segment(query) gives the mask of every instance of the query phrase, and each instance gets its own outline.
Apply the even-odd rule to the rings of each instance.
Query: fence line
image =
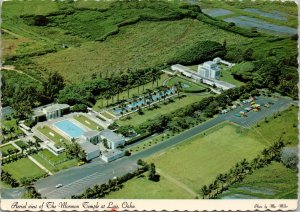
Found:
[[[60,164],[69,160],[66,158],[57,162],[53,163],[50,159],[49,161],[49,158],[48,158],[43,154],[40,152],[38,152],[39,157],[40,156],[53,166],[55,167]]]

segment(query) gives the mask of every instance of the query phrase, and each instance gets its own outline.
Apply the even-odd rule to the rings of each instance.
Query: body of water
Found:
[[[85,131],[81,128],[72,122],[73,121],[67,120],[63,120],[65,121],[61,121],[54,124],[55,126],[56,127],[62,131],[66,134],[71,138],[77,138],[81,136]]]
[[[253,18],[245,16],[239,16],[237,17],[227,18],[223,20],[227,22],[232,22],[236,24],[237,26],[246,27],[250,28],[255,27],[259,29],[276,32],[282,34],[288,34],[292,35],[297,33],[297,29],[290,27],[277,25],[266,22],[256,18]]]
[[[233,14],[233,12],[232,11],[220,8],[215,8],[217,9],[203,9],[202,11],[206,14],[212,17],[225,16],[223,15]]]
[[[288,20],[286,16],[287,16],[287,14],[282,12],[277,11],[267,12],[262,11],[258,9],[252,8],[244,8],[246,9],[242,9],[245,11],[257,14],[261,16],[273,19],[282,21],[286,21]]]

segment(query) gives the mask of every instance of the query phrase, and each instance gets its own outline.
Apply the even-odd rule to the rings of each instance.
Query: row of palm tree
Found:
[[[269,164],[273,161],[280,161],[280,154],[281,150],[284,146],[284,142],[280,139],[271,146],[263,150],[260,155],[253,159],[250,163],[245,159],[238,163],[232,168],[230,169],[228,173],[223,174],[219,174],[211,184],[202,186],[200,189],[200,193],[203,199],[207,198],[212,199],[217,198],[219,194],[228,189],[228,187],[235,183],[240,182],[244,179],[247,175],[252,174],[253,170],[261,168]]]
[[[144,96],[142,97],[135,96],[133,103],[138,100],[144,99],[144,104],[142,105],[147,105],[147,106],[149,109],[151,105],[155,100],[153,97],[154,94],[159,94],[159,98],[157,99],[162,99],[163,97],[164,102],[166,101],[167,93],[167,92],[170,88],[167,86],[159,86],[158,88],[157,86],[157,91],[154,91],[150,89],[146,89]],[[123,110],[124,111],[126,111],[126,102],[124,101],[122,101],[119,106],[119,107],[122,111],[121,112],[122,117],[124,114]],[[141,108],[138,105],[136,109]]]
[[[126,82],[127,80],[126,86],[121,84],[121,82],[125,80],[120,77],[114,77],[111,81],[112,84],[107,92],[103,93],[102,98],[106,100],[106,106],[110,105],[109,104],[109,99],[113,104],[115,100],[115,96],[117,97],[116,99],[118,103],[120,100],[120,93],[124,91],[124,87],[126,87],[127,93],[127,98],[130,98],[130,91],[133,87],[137,86],[138,94],[140,94],[140,88],[142,85],[142,91],[144,94],[145,90],[145,85],[148,81],[150,77],[152,84],[152,90],[154,87],[155,81],[156,83],[156,87],[159,87],[159,80],[161,77],[161,73],[159,70],[155,69],[151,69],[147,74],[139,76],[138,78],[134,79],[130,74],[126,75]]]
[[[17,187],[19,184],[16,179],[13,178],[11,174],[3,170],[1,172],[1,181],[13,187]]]
[[[36,153],[39,149],[39,146],[37,142],[34,142],[30,140],[26,143],[28,144],[20,145],[21,151],[20,151],[17,149],[12,149],[12,148],[7,150],[6,152],[2,152],[2,163],[9,163],[13,161],[15,161],[22,158],[27,156],[28,155]]]

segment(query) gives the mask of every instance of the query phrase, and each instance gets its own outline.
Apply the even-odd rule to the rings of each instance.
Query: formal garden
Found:
[[[53,173],[57,172],[63,169],[69,168],[75,166],[76,166],[79,161],[78,159],[74,158],[72,159],[68,158],[65,152],[58,155],[55,155],[48,150],[47,149],[43,149],[45,150],[40,151],[32,156],[36,160],[50,171]]]
[[[86,115],[79,114],[75,114],[73,117],[74,119],[90,129],[95,130],[102,130],[103,128],[99,125],[90,119],[85,116]]]
[[[38,125],[37,130],[49,139],[54,142],[57,146],[62,146],[60,147],[64,146],[65,143],[68,143],[68,140],[66,139],[54,130],[50,128],[50,127],[46,125],[41,125],[43,126],[39,126]]]

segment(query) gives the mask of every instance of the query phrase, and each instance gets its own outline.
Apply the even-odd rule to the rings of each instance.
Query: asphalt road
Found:
[[[272,100],[271,101],[275,103],[268,109],[264,108],[259,112],[249,112],[247,117],[238,117],[233,116],[244,108],[249,106],[247,104],[236,109],[232,110],[225,114],[219,115],[215,118],[190,129],[163,142],[153,146],[143,151],[136,153],[129,157],[125,157],[109,163],[105,163],[100,160],[96,160],[90,163],[80,167],[74,167],[60,172],[52,176],[40,180],[35,183],[36,190],[41,193],[43,197],[55,199],[62,198],[69,198],[74,194],[80,194],[86,189],[96,184],[101,184],[116,176],[121,176],[137,168],[136,161],[150,156],[162,150],[164,150],[182,142],[189,138],[198,134],[224,121],[231,121],[246,127],[255,123],[263,118],[287,107],[292,101],[285,98],[281,98],[276,101]],[[6,191],[2,194],[2,198],[12,198],[13,194],[10,194],[9,190],[4,190]],[[255,102],[261,104],[271,99],[269,99],[261,98]],[[58,189],[54,186],[58,184],[63,184],[64,186]]]

